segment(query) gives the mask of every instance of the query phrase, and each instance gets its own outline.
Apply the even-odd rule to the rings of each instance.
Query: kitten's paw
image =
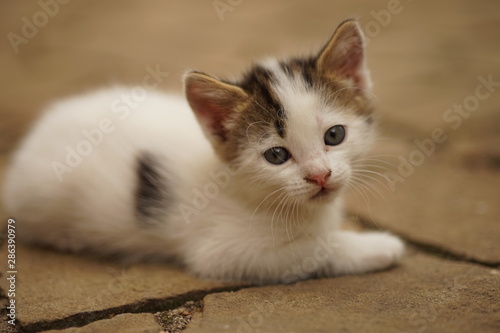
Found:
[[[394,265],[400,261],[404,253],[404,243],[398,238],[388,233],[380,232],[361,233],[347,232],[340,232],[336,235],[338,243],[338,252],[334,259],[333,266],[334,274],[354,274],[382,270]]]
[[[375,232],[362,235],[366,238],[364,240],[362,261],[368,271],[385,269],[400,262],[404,253],[404,243],[398,238],[388,233]]]

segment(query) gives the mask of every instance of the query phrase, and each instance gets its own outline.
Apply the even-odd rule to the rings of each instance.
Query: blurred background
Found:
[[[286,56],[316,52],[330,36],[338,24],[346,18],[358,17],[368,39],[367,53],[379,109],[381,138],[376,144],[370,168],[380,173],[372,185],[354,192],[349,204],[354,215],[406,236],[412,240],[445,248],[455,253],[489,263],[500,261],[500,44],[500,2],[492,0],[469,1],[464,0],[420,1],[403,0],[351,1],[267,1],[259,0],[155,1],[42,0],[38,1],[1,1],[0,6],[0,29],[1,35],[0,62],[0,174],[10,153],[45,105],[56,98],[114,84],[139,85],[152,69],[161,73],[158,89],[182,92],[181,75],[187,69],[197,69],[225,77],[236,76],[254,60],[270,56]],[[426,150],[414,143],[434,141],[435,148]],[[431,138],[436,130],[446,136],[440,143]],[[403,164],[408,162],[412,170],[405,172]]]

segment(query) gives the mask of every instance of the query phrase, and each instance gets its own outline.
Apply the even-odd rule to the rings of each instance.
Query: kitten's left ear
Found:
[[[356,20],[351,19],[341,23],[338,27],[328,43],[321,51],[317,59],[317,69],[329,75],[352,80],[355,87],[366,90],[371,89],[371,79],[365,63],[364,48],[364,41],[363,34]]]
[[[185,86],[185,93],[188,101],[203,129],[205,133],[212,143],[219,144],[224,142],[228,139],[228,134],[235,119],[236,115],[248,99],[247,95],[240,87],[215,79],[204,73],[193,71],[186,74],[184,78]]]

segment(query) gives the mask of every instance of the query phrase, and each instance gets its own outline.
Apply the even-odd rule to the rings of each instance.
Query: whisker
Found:
[[[359,186],[361,186],[365,188],[370,192],[373,194],[376,192],[376,194],[380,195],[381,198],[384,198],[384,196],[382,192],[376,187],[372,184],[368,182],[365,181],[359,184]],[[373,190],[374,192],[372,192]],[[377,197],[376,195],[375,197]]]
[[[276,236],[274,228],[275,224],[275,215],[280,206],[282,202],[284,197],[286,197],[287,193],[288,192],[282,192],[284,193],[280,193],[278,197],[273,201],[271,205],[266,212],[266,216],[269,209],[278,199],[280,200],[278,204],[275,208],[271,219],[271,235],[272,233],[274,251],[276,252]],[[280,222],[278,221],[277,221],[278,223]]]
[[[252,222],[256,213],[261,206],[265,201],[271,197],[271,196],[280,191],[285,190],[285,187],[282,187],[278,189],[266,195],[266,196],[259,204],[255,209],[252,215],[251,220]]]
[[[382,159],[379,159],[379,157],[382,158],[395,158],[396,160],[397,156],[395,155],[384,154],[380,154],[378,155],[372,155],[355,160],[351,161],[354,163],[361,161],[366,161],[371,160],[386,163],[388,163],[389,162]]]
[[[277,115],[275,113],[271,112],[260,104],[256,99],[253,99],[253,103],[254,102],[264,111],[275,120],[277,120]]]
[[[376,196],[374,197],[378,199],[378,198],[372,191],[374,190],[373,185],[366,182],[366,180],[357,178],[358,177],[354,176],[352,178],[352,182],[348,183],[348,185],[349,189],[353,189],[361,195],[365,202],[369,212],[369,216],[378,228],[382,229],[380,225],[377,224],[376,219],[373,218],[373,212],[370,205],[369,204],[369,197],[367,192],[365,191],[369,190],[372,194],[372,196]],[[380,198],[384,199],[383,194],[382,196],[379,191],[380,197]],[[359,217],[359,210],[358,208],[357,214]],[[369,186],[371,187],[366,187]]]
[[[365,169],[367,168],[382,169],[386,171],[395,171],[395,167],[394,165],[392,169],[386,166],[384,166],[376,164],[354,164],[353,166],[353,170]]]
[[[380,184],[386,189],[390,191],[391,191],[391,189],[387,183],[375,177],[369,175],[363,174],[365,173],[374,174],[382,178],[387,181],[387,180],[384,176],[379,173],[372,171],[366,170],[365,170],[357,172],[361,175],[358,176],[370,179]]]
[[[249,137],[249,131],[252,126],[259,123],[264,123],[265,125],[265,122],[263,121],[256,121],[248,125],[245,133],[246,133],[247,140],[251,141],[250,140]]]

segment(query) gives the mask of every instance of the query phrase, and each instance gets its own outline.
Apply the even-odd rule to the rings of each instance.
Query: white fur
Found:
[[[105,254],[121,254],[127,259],[173,258],[185,265],[188,270],[204,278],[228,280],[244,280],[260,283],[290,282],[314,274],[322,276],[367,272],[387,268],[400,260],[404,246],[396,237],[383,233],[358,234],[338,230],[343,217],[341,195],[351,175],[351,162],[361,156],[373,136],[365,121],[339,106],[329,105],[318,95],[305,89],[299,79],[291,80],[283,75],[281,85],[274,87],[289,115],[287,140],[275,136],[250,143],[232,168],[219,161],[185,101],[180,97],[152,92],[132,106],[121,99],[124,95],[132,95],[129,88],[106,89],[60,101],[49,108],[22,143],[7,173],[4,199],[7,209],[19,222],[18,238],[67,250],[88,250]],[[166,203],[166,217],[153,225],[144,226],[138,223],[135,212],[136,158],[143,151],[152,152],[166,167],[163,173],[175,198],[174,203]],[[108,133],[96,134],[90,153],[69,169],[55,171],[54,165],[67,165],[68,148],[89,147],[81,141],[89,141],[82,132],[98,129],[104,118]],[[330,168],[333,172],[327,186],[339,186],[326,200],[310,200],[319,188],[304,181],[304,175]],[[295,160],[279,165],[272,165],[264,160],[262,153],[273,146],[285,146],[292,152]],[[323,137],[326,130],[336,124],[345,124],[349,130],[347,140],[339,146],[325,147]],[[279,75],[277,67],[272,70]]]

